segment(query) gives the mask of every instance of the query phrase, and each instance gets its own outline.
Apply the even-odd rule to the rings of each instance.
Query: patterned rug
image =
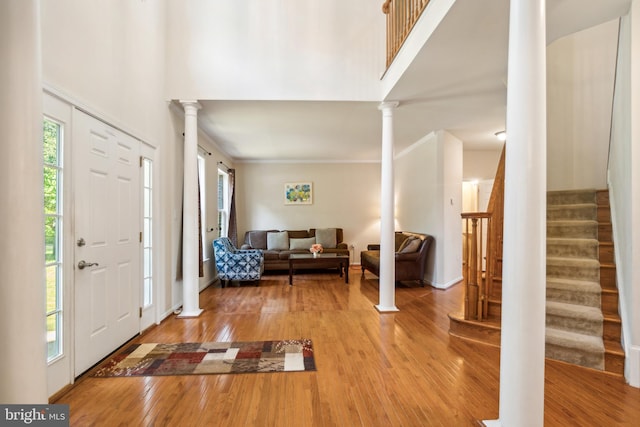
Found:
[[[98,377],[157,376],[178,375],[225,374],[235,373],[268,372],[316,371],[311,339],[295,340],[239,342],[175,343],[174,344],[152,343],[133,344],[123,352],[111,358],[91,376]]]

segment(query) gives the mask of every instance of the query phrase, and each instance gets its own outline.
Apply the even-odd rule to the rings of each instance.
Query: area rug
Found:
[[[111,358],[91,376],[97,377],[161,376],[178,375],[191,375],[277,372],[308,371],[316,371],[312,343],[310,339],[294,340],[235,342],[169,343],[144,343],[131,345],[123,352]]]

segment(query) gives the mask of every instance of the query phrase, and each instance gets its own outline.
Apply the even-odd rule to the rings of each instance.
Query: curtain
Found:
[[[238,247],[237,222],[236,214],[235,193],[235,169],[228,169],[229,182],[230,200],[230,204],[228,224],[228,238],[230,239],[234,246]]]
[[[204,277],[203,257],[203,251],[202,230],[202,221],[201,214],[202,210],[201,201],[201,190],[199,176],[199,170],[198,173],[198,230],[199,252],[199,277]]]

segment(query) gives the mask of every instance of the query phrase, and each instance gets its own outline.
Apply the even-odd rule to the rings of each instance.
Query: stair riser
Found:
[[[605,371],[621,375],[624,375],[624,355],[614,354],[609,353],[605,351]]]
[[[553,257],[562,257],[585,258],[597,259],[598,255],[598,245],[596,239],[591,243],[583,243],[582,241],[566,243],[547,243],[547,255]]]
[[[602,336],[603,330],[602,321],[593,321],[571,317],[565,317],[565,316],[547,313],[546,316],[546,325],[554,328],[587,335]]]
[[[611,221],[610,214],[610,210],[609,206],[598,206],[597,209],[597,219],[599,222],[608,223]]]
[[[597,209],[595,205],[591,205],[589,206],[578,206],[574,207],[570,206],[549,206],[547,209],[547,220],[551,221],[558,220],[596,220],[597,216]]]
[[[590,281],[599,282],[600,270],[597,266],[593,267],[589,266],[556,265],[555,265],[547,263],[547,277],[558,278],[572,279]]]
[[[546,343],[545,351],[546,357],[552,359],[600,370],[604,370],[604,353],[595,353],[577,349],[563,347],[553,344]]]
[[[608,315],[617,316],[619,315],[618,310],[618,292],[609,292],[603,291],[601,295],[601,299],[602,311],[603,315]]]
[[[599,241],[608,242],[609,242],[613,241],[612,236],[612,228],[610,224],[599,224],[597,227],[597,235],[596,235]]]
[[[604,319],[603,326],[603,339],[609,341],[620,343],[621,339],[621,324],[619,321],[615,321]]]
[[[562,289],[547,288],[546,293],[546,299],[550,301],[560,302],[595,307],[600,307],[601,304],[600,299],[600,294],[588,293]]]
[[[598,256],[600,263],[608,263],[612,264],[615,262],[613,245],[604,243],[599,245]]]
[[[615,267],[611,266],[600,266],[600,283],[602,288],[604,289],[617,290],[616,281],[616,271]]]
[[[586,224],[570,225],[547,223],[547,238],[562,238],[567,237],[597,239],[598,237],[598,228],[595,222],[592,224]]]
[[[596,196],[595,192],[591,191],[581,191],[571,192],[563,191],[561,192],[548,192],[547,197],[547,205],[579,204],[586,203],[596,203]]]

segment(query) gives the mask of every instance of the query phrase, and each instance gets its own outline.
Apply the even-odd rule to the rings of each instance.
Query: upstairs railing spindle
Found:
[[[410,32],[429,2],[429,0],[385,0],[382,6],[382,10],[387,16],[387,67],[389,67]]]

